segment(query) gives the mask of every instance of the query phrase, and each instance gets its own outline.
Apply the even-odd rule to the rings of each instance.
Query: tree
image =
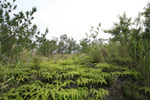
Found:
[[[150,2],[148,2],[146,7],[144,8],[144,12],[140,13],[144,16],[145,19],[143,23],[145,28],[144,33],[142,35],[143,39],[148,39],[149,42],[150,40]]]
[[[67,51],[68,54],[71,54],[74,49],[75,52],[76,40],[75,42],[74,38],[70,37],[71,38],[66,39]]]
[[[109,39],[112,41],[116,41],[120,42],[122,46],[126,46],[129,51],[130,51],[130,56],[131,54],[132,58],[137,60],[139,58],[139,54],[138,47],[140,42],[142,38],[141,39],[142,35],[140,34],[143,34],[142,30],[141,19],[140,21],[141,14],[139,14],[137,18],[133,21],[135,22],[131,22],[131,18],[132,20],[131,16],[130,18],[127,18],[125,11],[122,16],[119,16],[119,23],[114,23],[114,27],[112,27],[112,28],[108,30],[104,30],[105,33],[110,33],[113,37]]]
[[[65,42],[67,38],[67,35],[66,34],[62,34],[60,37],[60,42],[59,40],[58,46],[57,53],[62,54],[65,52],[66,52],[66,47],[67,47]]]
[[[44,56],[48,57],[48,56],[56,51],[57,47],[57,43],[58,39],[56,38],[55,38],[51,40],[46,39],[46,41],[43,41],[43,42],[39,44],[38,51],[39,52]]]
[[[89,32],[90,32],[90,34],[89,36],[86,32],[85,35],[86,33],[86,38],[84,38],[80,40],[80,44],[82,49],[81,52],[85,52],[86,53],[90,51],[88,50],[90,50],[95,46],[97,46],[99,39],[98,41],[97,37],[99,33],[99,28],[101,27],[101,23],[100,22],[96,29],[93,29],[95,28],[91,26],[91,28]]]
[[[110,39],[113,41],[119,41],[123,46],[126,42],[126,44],[130,44],[129,41],[131,32],[130,27],[132,25],[131,20],[133,18],[129,17],[131,18],[127,18],[125,11],[122,16],[119,15],[118,19],[119,17],[119,23],[114,23],[114,27],[113,28],[108,30],[104,30],[105,33],[110,33],[113,37]]]
[[[36,8],[32,8],[32,10],[30,11],[26,11],[24,14],[21,10],[18,14],[14,14],[13,11],[14,10],[16,10],[17,6],[18,5],[14,5],[15,1],[15,0],[11,3],[5,0],[3,1],[4,2],[0,1],[0,36],[1,50],[1,54],[5,54],[5,55],[9,56],[11,51],[11,49],[15,44],[14,54],[20,53],[20,52],[22,49],[23,48],[31,50],[32,49],[36,47],[36,43],[45,40],[45,37],[48,31],[47,29],[44,34],[40,34],[44,37],[39,37],[40,31],[37,30],[37,26],[36,25],[32,25],[32,20],[34,19],[33,14],[37,11]]]
[[[75,52],[79,51],[80,47],[79,46],[76,42],[76,39],[75,41],[73,37],[67,37],[67,35],[66,34],[62,34],[60,37],[60,41],[58,43],[57,53],[61,54],[66,53],[71,54],[72,52],[76,53]]]
[[[79,44],[75,43],[75,44],[72,51],[75,53],[81,52],[81,48]]]
[[[83,52],[86,53],[89,51],[89,46],[90,40],[88,38],[84,38],[80,40],[80,44],[82,49],[81,50],[82,54]]]

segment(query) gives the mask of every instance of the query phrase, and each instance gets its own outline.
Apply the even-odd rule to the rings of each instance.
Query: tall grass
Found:
[[[91,48],[90,49],[89,55],[92,56],[95,62],[100,62],[111,63],[115,63],[119,65],[127,65],[127,66],[132,64],[132,59],[130,55],[130,53],[127,47],[126,46],[122,46],[119,42],[115,42],[109,41],[109,43],[107,44],[100,44],[102,43],[95,45],[97,46],[94,46]]]
[[[138,45],[137,48],[138,53],[139,51],[138,57],[139,57],[138,61],[139,65],[138,68],[141,72],[143,76],[144,81],[144,85],[149,86],[150,86],[150,44],[148,40],[147,40],[144,41],[140,40]]]
[[[13,60],[15,59],[14,56],[12,56],[13,51],[15,47],[15,46],[14,44],[11,50],[11,52],[9,56],[10,57],[5,56],[4,54],[0,54],[1,59],[0,66],[0,93],[3,93],[7,91],[11,87],[14,85],[15,85],[17,84],[12,84],[12,81],[16,79],[14,79],[15,72],[12,72],[12,70],[17,69],[15,70],[19,72],[17,72],[18,74],[21,70],[22,69],[26,68],[27,67],[32,67],[28,65],[31,65],[31,63],[34,63],[33,60],[35,58],[31,53],[31,52],[25,49],[23,49],[23,50],[18,57],[18,60]]]
[[[0,54],[1,58],[2,58],[5,60],[3,61],[7,63],[5,65],[1,63],[0,66],[0,92],[2,92],[3,94],[4,90],[6,90],[9,85],[8,85],[10,81],[15,77],[11,76],[11,78],[8,74],[11,61],[11,57],[13,50],[15,47],[15,46],[14,44],[11,50],[11,52],[8,58],[7,56],[6,56],[2,54]]]

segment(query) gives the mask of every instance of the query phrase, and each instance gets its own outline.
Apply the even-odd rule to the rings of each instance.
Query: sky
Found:
[[[89,30],[92,28],[89,26],[97,27],[100,22],[101,26],[100,30],[103,29],[109,29],[113,26],[113,22],[117,22],[119,21],[117,15],[122,15],[124,11],[126,12],[127,16],[127,17],[131,17],[134,19],[138,14],[138,12],[141,12],[146,5],[148,0],[16,0],[15,4],[18,4],[17,11],[21,11],[26,12],[24,11],[29,11],[33,8],[31,7],[36,7],[38,11],[34,14],[35,20],[34,18],[33,23],[37,25],[39,30],[44,33],[47,26],[50,32],[46,35],[48,39],[52,39],[52,37],[59,37],[63,34],[67,34],[68,37],[72,37],[76,40],[79,40],[87,36],[84,34],[86,33],[90,34]],[[108,39],[110,36],[110,34],[107,34],[102,31],[100,31],[98,37],[99,38]],[[13,0],[9,0],[7,1],[11,1]]]

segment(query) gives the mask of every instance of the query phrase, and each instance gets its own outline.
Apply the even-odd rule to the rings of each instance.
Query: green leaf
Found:
[[[99,23],[99,27],[101,27],[101,23]]]
[[[31,17],[37,10],[36,7],[33,7],[31,12],[30,13]]]
[[[8,10],[9,14],[11,11],[12,10]]]
[[[10,5],[9,1],[7,4],[8,5]]]
[[[97,30],[99,30],[99,27],[97,27]]]
[[[13,9],[15,10],[17,7],[17,5],[15,5]]]
[[[33,18],[35,17],[31,17],[31,20],[35,19]]]

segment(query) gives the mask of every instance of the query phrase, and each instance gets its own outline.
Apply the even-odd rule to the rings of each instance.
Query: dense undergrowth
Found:
[[[129,76],[136,80],[136,79],[142,75],[139,72],[134,69],[130,69],[126,67],[122,67],[115,65],[104,63],[93,63],[92,64],[93,60],[92,58],[88,56],[83,56],[85,57],[75,57],[64,60],[57,60],[59,61],[51,60],[39,61],[39,58],[34,58],[34,60],[30,62],[29,62],[27,66],[26,63],[22,64],[20,63],[13,66],[2,66],[1,64],[0,71],[1,71],[0,76],[0,82],[1,80],[0,89],[0,100],[41,100],[39,99],[46,100],[96,100],[100,99],[101,100],[105,100],[105,96],[109,96],[109,92],[106,87],[111,87],[115,85],[119,77],[125,77]]]

